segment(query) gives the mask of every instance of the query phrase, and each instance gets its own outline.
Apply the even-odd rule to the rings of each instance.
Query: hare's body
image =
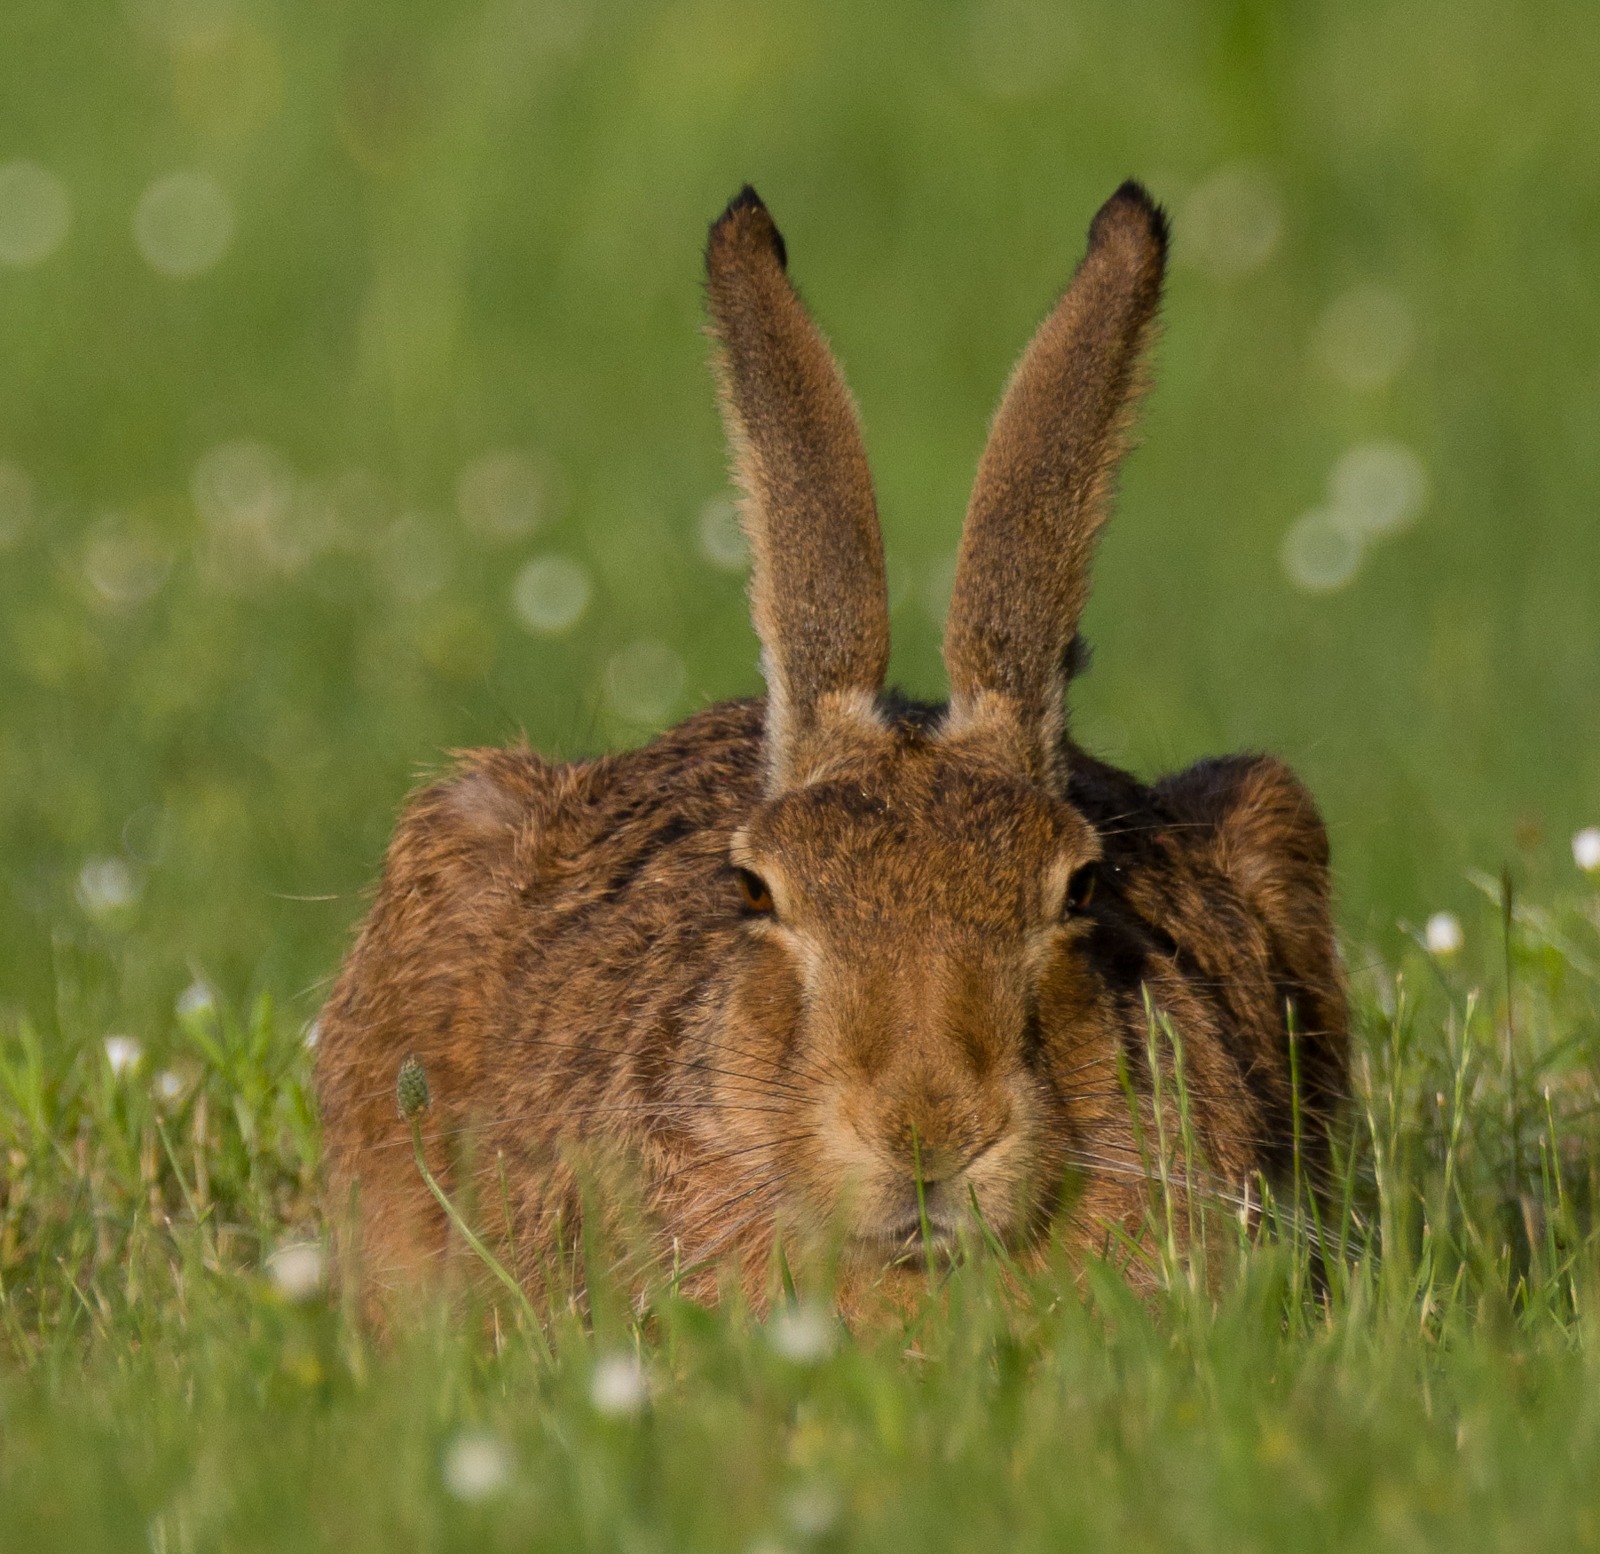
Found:
[[[640,750],[558,767],[525,750],[475,752],[411,803],[392,843],[377,901],[324,1014],[318,1069],[336,1207],[359,1179],[365,1268],[380,1287],[415,1274],[446,1247],[445,1223],[418,1179],[392,1095],[399,1062],[415,1053],[433,1084],[428,1149],[491,1232],[504,1225],[525,1271],[576,1236],[585,1165],[631,1196],[664,1261],[685,1267],[735,1265],[759,1288],[775,1236],[842,1236],[854,1267],[883,1266],[919,1243],[922,1222],[943,1243],[971,1216],[1018,1249],[1041,1248],[1053,1234],[1097,1247],[1115,1222],[1135,1228],[1148,1198],[1131,1090],[1149,1108],[1152,1009],[1179,1034],[1193,1131],[1209,1178],[1235,1187],[1289,1172],[1297,1130],[1290,1042],[1298,1032],[1302,1148],[1315,1169],[1323,1121],[1344,1083],[1344,1002],[1329,918],[1326,837],[1307,793],[1269,757],[1208,761],[1150,788],[1082,754],[1063,734],[1062,699],[1087,566],[1158,291],[1165,228],[1142,192],[1129,187],[1097,219],[1088,260],[1012,380],[969,513],[946,644],[951,705],[912,707],[881,694],[888,631],[875,513],[848,397],[783,275],[781,241],[753,195],[737,200],[714,230],[709,265],[729,423],[754,551],[753,600],[770,695],[702,712]]]

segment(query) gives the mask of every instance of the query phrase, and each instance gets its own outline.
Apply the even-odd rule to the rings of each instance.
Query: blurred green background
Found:
[[[1397,920],[1467,903],[1464,867],[1510,861],[1531,890],[1569,877],[1571,832],[1600,818],[1600,91],[1600,21],[1591,5],[1161,3],[508,0],[5,0],[0,41],[0,1003],[108,1031],[163,1025],[186,984],[272,989],[311,1016],[361,907],[402,795],[448,748],[517,737],[572,756],[639,738],[708,701],[759,689],[700,323],[700,250],[707,223],[749,178],[786,231],[794,271],[860,398],[891,559],[898,681],[940,696],[939,623],[970,477],[1006,370],[1077,261],[1091,213],[1125,175],[1142,176],[1174,212],[1177,242],[1156,382],[1085,623],[1097,660],[1074,694],[1077,731],[1095,749],[1146,774],[1238,746],[1278,750],[1311,782],[1333,827],[1341,923],[1356,943],[1392,942]]]

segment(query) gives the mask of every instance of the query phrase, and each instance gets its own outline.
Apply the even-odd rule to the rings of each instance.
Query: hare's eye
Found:
[[[1079,868],[1069,877],[1063,909],[1068,913],[1085,910],[1093,898],[1098,877],[1095,865],[1091,863]]]
[[[744,868],[735,868],[735,874],[743,904],[752,913],[771,914],[775,908],[769,888],[759,876]]]

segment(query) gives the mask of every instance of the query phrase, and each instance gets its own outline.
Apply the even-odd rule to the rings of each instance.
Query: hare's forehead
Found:
[[[989,871],[1003,859],[1013,867],[1045,866],[1061,855],[1093,846],[1088,827],[1073,809],[1054,801],[1031,784],[935,769],[911,781],[832,781],[795,789],[763,805],[742,834],[749,851],[781,865],[812,863],[880,865],[897,854],[924,867],[967,875]]]

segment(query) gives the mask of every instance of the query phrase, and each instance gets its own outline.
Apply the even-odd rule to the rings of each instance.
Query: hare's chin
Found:
[[[850,1253],[860,1262],[887,1266],[926,1267],[931,1259],[936,1264],[942,1264],[955,1254],[958,1244],[957,1226],[935,1225],[930,1219],[926,1238],[919,1220],[879,1231],[859,1231],[849,1242]]]
[[[858,1214],[848,1242],[853,1254],[863,1260],[891,1264],[922,1264],[930,1250],[938,1260],[953,1254],[962,1235],[973,1236],[981,1232],[968,1207],[965,1184],[935,1183],[925,1193],[926,1224],[913,1196],[914,1188],[895,1195],[899,1201],[874,1213]],[[1003,1237],[1009,1226],[988,1226]]]

